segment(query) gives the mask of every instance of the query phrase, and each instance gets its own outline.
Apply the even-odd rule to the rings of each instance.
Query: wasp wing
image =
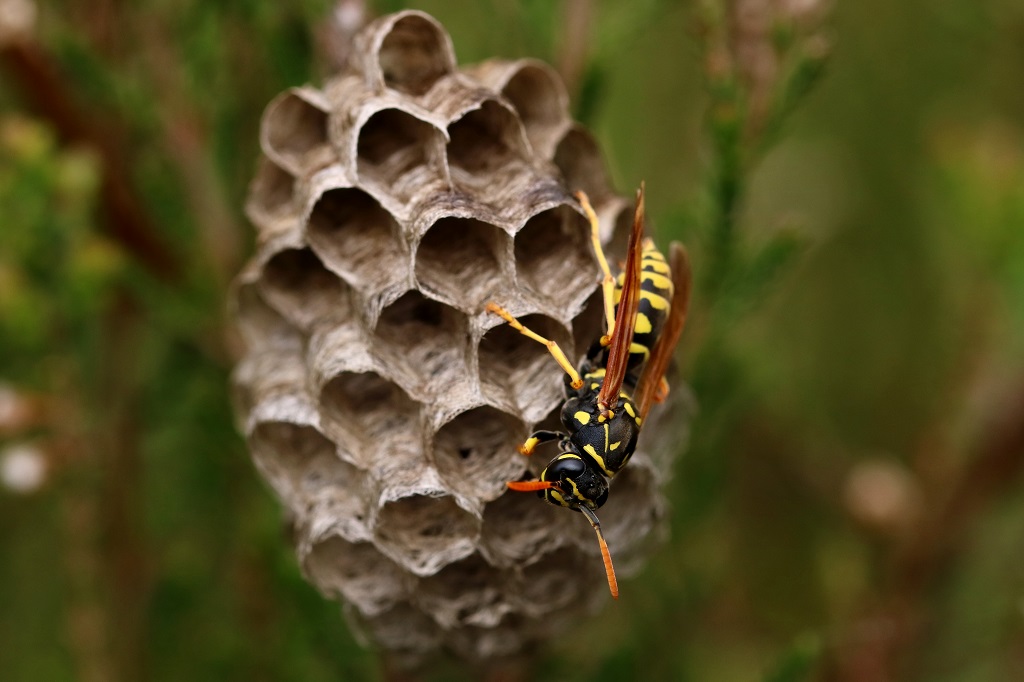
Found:
[[[615,326],[609,344],[605,376],[598,397],[598,405],[611,408],[617,401],[626,373],[640,299],[640,272],[644,217],[644,185],[642,184],[637,193],[637,201],[634,217],[634,221],[627,248],[627,254],[624,270],[625,275],[615,321]]]
[[[645,419],[655,399],[659,385],[667,370],[685,323],[689,304],[692,277],[687,252],[681,243],[673,242],[670,247],[670,265],[672,273],[674,292],[670,307],[669,315],[642,373],[634,397],[641,419]]]

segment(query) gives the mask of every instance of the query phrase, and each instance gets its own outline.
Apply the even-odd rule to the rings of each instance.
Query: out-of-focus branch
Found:
[[[354,37],[361,27],[373,19],[364,0],[336,0],[330,12],[316,29],[316,41],[319,55],[329,74],[333,74],[345,68],[351,51]]]
[[[589,47],[592,33],[591,28],[593,16],[593,4],[591,0],[564,0],[562,24],[564,28],[557,58],[558,71],[572,99],[578,91],[589,56]]]
[[[145,36],[143,58],[152,77],[161,124],[163,145],[168,157],[178,169],[190,214],[193,218],[199,245],[199,256],[205,260],[221,286],[225,286],[237,270],[241,261],[244,240],[243,229],[236,210],[229,203],[223,180],[217,173],[210,155],[210,124],[194,106],[195,96],[187,92],[182,67],[183,62],[176,43],[167,33],[166,26],[143,16],[135,22]]]
[[[903,679],[905,671],[918,669],[916,663],[930,619],[928,598],[969,537],[969,531],[992,504],[1019,483],[1024,471],[1024,377],[1021,377],[1002,404],[1003,409],[992,416],[979,432],[983,435],[973,457],[950,486],[939,481],[924,491],[923,512],[903,535],[904,542],[893,546],[886,583],[867,611],[837,645],[837,650],[824,679],[840,682],[887,682]]]
[[[62,141],[70,145],[81,145],[95,149],[100,158],[102,171],[101,200],[104,213],[103,229],[147,270],[164,282],[174,282],[180,277],[180,264],[145,211],[133,188],[117,142],[94,125],[89,114],[79,107],[51,56],[26,33],[0,39],[0,63],[10,79],[14,82],[30,107],[51,123]]]

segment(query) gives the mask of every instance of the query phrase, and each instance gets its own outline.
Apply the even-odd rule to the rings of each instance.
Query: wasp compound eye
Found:
[[[554,481],[564,481],[568,479],[573,479],[585,473],[588,467],[585,461],[577,455],[566,453],[558,457],[550,463],[545,472],[544,479]]]

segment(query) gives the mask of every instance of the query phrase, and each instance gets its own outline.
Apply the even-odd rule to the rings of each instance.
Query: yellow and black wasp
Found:
[[[685,249],[676,241],[671,246],[669,263],[650,239],[643,238],[644,214],[644,185],[640,185],[624,267],[617,281],[612,275],[600,243],[597,216],[583,191],[576,195],[590,223],[592,243],[603,276],[602,289],[607,332],[593,344],[577,370],[556,343],[531,331],[495,302],[488,303],[487,311],[499,316],[520,333],[545,345],[565,373],[565,401],[559,417],[566,431],[536,431],[518,450],[529,456],[540,443],[559,440],[561,452],[546,467],[537,481],[509,481],[508,488],[518,491],[536,491],[550,503],[584,513],[597,534],[612,596],[618,598],[617,582],[611,558],[596,512],[608,499],[609,480],[625,467],[636,447],[640,429],[653,403],[663,401],[669,389],[664,376],[685,322],[690,290],[690,269]]]

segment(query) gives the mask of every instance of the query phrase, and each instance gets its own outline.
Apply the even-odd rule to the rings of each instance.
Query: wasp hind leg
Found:
[[[653,398],[654,401],[658,403],[663,403],[668,397],[670,393],[670,387],[668,382],[665,377],[661,377]]]
[[[493,302],[489,302],[486,307],[487,311],[504,319],[511,327],[527,337],[545,345],[559,366],[569,375],[573,389],[580,389],[583,385],[583,381],[575,367],[570,362],[557,343],[538,334],[523,325],[505,309]]]
[[[606,321],[606,334],[602,336],[600,342],[602,346],[608,346],[614,329],[615,319],[614,303],[615,279],[611,272],[600,241],[599,221],[587,195],[582,191],[578,191],[575,195],[580,203],[590,223],[592,245],[603,275],[601,284],[602,286],[604,309]]]

